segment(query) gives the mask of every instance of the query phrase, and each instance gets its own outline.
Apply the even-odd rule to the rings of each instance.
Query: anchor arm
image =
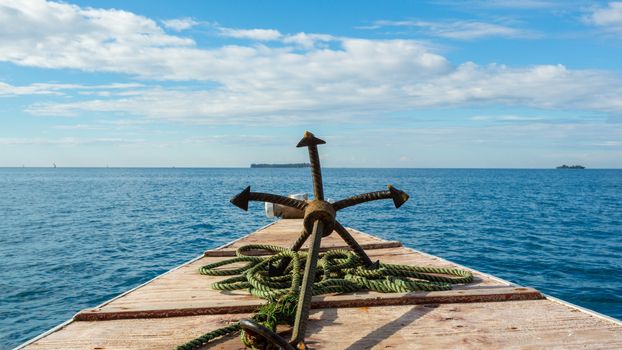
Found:
[[[334,229],[339,235],[357,255],[361,258],[364,264],[368,268],[373,269],[377,269],[379,266],[379,262],[372,262],[368,255],[367,255],[365,251],[349,232],[337,221],[335,221]]]
[[[388,185],[388,190],[372,192],[367,193],[354,196],[341,200],[334,202],[332,205],[335,210],[336,211],[359,204],[366,202],[377,200],[386,199],[392,199],[396,208],[398,208],[409,199],[409,195],[402,191],[397,189],[391,185]]]
[[[298,252],[309,237],[311,233],[304,229],[303,229],[299,237],[296,242],[292,245],[290,249],[293,251]],[[280,262],[277,266],[275,270],[274,269],[275,274],[282,274],[291,260],[291,259],[287,257],[283,257]]]
[[[305,210],[307,203],[304,201],[283,196],[273,194],[257,192],[250,192],[250,186],[249,186],[230,200],[230,202],[236,206],[246,211],[248,210],[248,201],[254,201],[269,202],[287,206],[301,210]]]

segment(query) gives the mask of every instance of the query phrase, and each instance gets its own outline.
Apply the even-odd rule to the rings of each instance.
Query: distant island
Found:
[[[572,165],[570,166],[565,164],[561,166],[556,167],[558,168],[556,169],[585,169],[585,167],[580,165]]]
[[[257,164],[254,163],[249,167],[254,168],[306,168],[310,167],[310,163],[295,163],[275,164]]]

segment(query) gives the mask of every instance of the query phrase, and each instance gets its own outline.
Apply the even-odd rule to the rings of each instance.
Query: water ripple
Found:
[[[258,190],[286,194],[312,191],[308,169],[0,169],[0,294],[0,349],[12,347],[69,318],[80,309],[94,306],[200,254],[203,250],[224,244],[270,222],[263,214],[261,204],[252,204],[248,212],[243,212],[227,203],[230,197],[248,185]],[[334,199],[383,188],[390,182],[411,194],[413,199],[397,211],[389,202],[368,203],[339,213],[340,221],[346,225],[432,253],[521,284],[531,286],[558,297],[618,318],[622,317],[622,206],[622,170],[555,171],[545,170],[326,169],[324,174],[326,195]]]

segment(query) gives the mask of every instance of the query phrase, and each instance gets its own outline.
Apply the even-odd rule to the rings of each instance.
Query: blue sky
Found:
[[[581,164],[594,168],[622,168],[622,2],[548,1],[314,1],[302,2],[282,1],[85,1],[61,2],[0,0],[0,166],[133,166],[192,167],[247,166],[252,162],[305,162],[306,154],[293,147],[306,129],[329,142],[321,150],[324,165],[335,167],[473,167],[550,168],[563,163]]]

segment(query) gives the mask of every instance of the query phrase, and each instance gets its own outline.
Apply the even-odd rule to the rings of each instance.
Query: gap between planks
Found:
[[[313,309],[326,308],[343,308],[381,306],[430,304],[466,303],[485,302],[497,302],[546,299],[544,295],[535,289],[526,287],[489,287],[466,290],[459,290],[424,292],[398,293],[388,293],[371,299],[364,293],[337,295],[329,299],[319,296],[313,298],[311,306]],[[229,306],[204,307],[152,310],[120,311],[83,310],[74,316],[75,321],[97,321],[121,319],[154,318],[179,317],[203,315],[250,313],[257,311],[260,305],[233,305]]]
[[[401,242],[397,241],[384,241],[386,242],[372,243],[364,243],[359,245],[365,250],[383,249],[390,248],[398,248],[403,246]],[[214,249],[216,250],[208,250],[204,252],[204,257],[232,257],[236,256],[236,250]],[[335,249],[342,250],[352,250],[349,246],[345,245],[340,246],[336,246],[320,247],[320,252],[324,252]],[[267,252],[264,250],[251,250],[244,253],[246,255],[256,256],[263,255],[268,255],[273,253]],[[303,251],[307,251],[309,249],[305,247],[299,250]]]

